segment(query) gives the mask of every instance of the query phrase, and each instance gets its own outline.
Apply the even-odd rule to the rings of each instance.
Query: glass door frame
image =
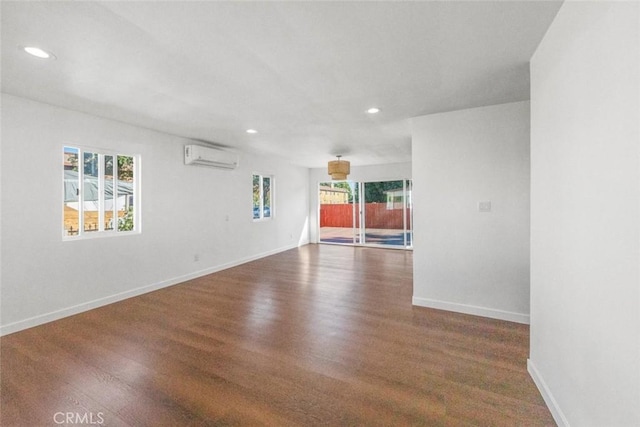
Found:
[[[413,250],[413,224],[412,179],[408,178],[394,180],[358,181],[343,180],[339,181],[330,181],[333,183],[348,183],[352,193],[351,225],[352,235],[351,243],[338,241],[322,240],[322,216],[321,208],[322,206],[320,193],[322,184],[329,182],[325,181],[318,182],[317,193],[318,200],[317,217],[318,243],[338,245],[374,247],[392,249]],[[366,238],[366,202],[363,202],[365,186],[367,183],[386,182],[391,182],[394,181],[402,181],[402,201],[403,245],[395,245],[367,243]]]
[[[365,198],[364,202],[360,201],[360,226],[359,230],[361,246],[375,247],[391,249],[396,249],[413,250],[413,210],[411,192],[412,194],[412,179],[404,178],[405,179],[389,180],[363,181],[358,182],[360,199]],[[398,245],[379,243],[373,243],[367,242],[366,233],[367,235],[366,220],[366,205],[367,205],[365,188],[366,184],[390,182],[395,182],[402,181],[402,236],[402,244]],[[392,199],[391,203],[396,203]],[[407,238],[410,233],[411,238]]]
[[[348,180],[338,180],[334,181],[324,181],[318,182],[318,190],[317,194],[318,200],[317,224],[318,234],[318,243],[340,245],[356,246],[360,244],[361,240],[358,224],[360,217],[359,186],[359,182]],[[342,205],[347,204],[351,205],[350,219],[351,225],[350,242],[340,240],[345,238],[341,236],[334,236],[322,241],[322,212],[321,189],[325,183],[331,183],[333,189],[333,184],[345,183],[349,185],[349,196],[353,202],[349,203],[337,203]],[[332,205],[335,203],[330,203],[327,205]],[[341,188],[345,187],[337,187]]]

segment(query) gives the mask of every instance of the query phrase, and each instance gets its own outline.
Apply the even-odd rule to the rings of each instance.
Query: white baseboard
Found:
[[[559,427],[569,427],[570,425],[552,394],[546,383],[535,366],[531,359],[527,359],[527,369],[534,382],[541,394],[554,419]]]
[[[15,322],[0,326],[0,336],[6,335],[37,326],[67,317],[130,298],[174,285],[233,267],[249,262],[302,246],[303,245],[295,244],[269,251],[205,269],[149,285],[144,286],[76,305],[58,310],[35,316]]]
[[[463,304],[442,301],[418,297],[412,297],[412,304],[418,306],[431,308],[455,312],[474,315],[524,324],[529,324],[530,320],[530,316],[526,314],[511,312],[489,308]]]

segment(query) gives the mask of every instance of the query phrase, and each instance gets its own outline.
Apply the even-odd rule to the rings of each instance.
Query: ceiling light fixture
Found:
[[[253,129],[247,129],[246,132],[250,134],[256,134],[257,132],[257,130]]]
[[[336,155],[338,160],[330,161],[328,163],[328,174],[331,176],[332,180],[343,180],[347,178],[347,176],[350,172],[350,162],[341,160],[342,155]]]
[[[26,47],[22,47],[23,50],[27,53],[38,58],[43,59],[55,59],[55,55],[54,55],[50,52],[44,50],[40,48],[32,46],[28,46]]]
[[[379,110],[381,109],[374,107],[367,109],[367,113],[371,114],[375,114],[381,111]]]

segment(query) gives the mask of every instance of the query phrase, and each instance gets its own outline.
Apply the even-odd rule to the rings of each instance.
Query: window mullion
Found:
[[[119,196],[118,191],[118,179],[119,175],[118,164],[118,154],[113,154],[113,172],[112,185],[113,189],[112,192],[113,204],[112,209],[113,227],[113,231],[116,232],[118,231],[118,200]],[[134,195],[135,193],[135,187],[134,189]]]
[[[78,187],[78,236],[84,235],[84,150],[78,147],[78,174],[79,178]]]
[[[114,177],[113,182],[113,218],[113,230],[118,233],[119,229],[119,219],[118,212],[119,214],[118,203],[118,186],[119,178],[120,174],[119,169],[118,155],[116,153],[113,158],[113,173]]]
[[[98,155],[98,225],[99,223],[98,229],[99,233],[104,231],[104,225],[105,213],[104,215],[105,197],[104,193],[105,191],[105,180],[104,167],[105,155],[100,153]]]
[[[136,202],[138,201],[138,193],[136,188],[137,181],[139,178],[137,171],[138,162],[134,157],[132,166],[133,176],[132,182],[133,202],[134,203],[130,203],[132,198],[128,196],[126,198],[126,207],[127,214],[131,208],[133,211],[133,226],[134,230],[138,230],[139,225],[137,221],[138,209],[136,206]]]

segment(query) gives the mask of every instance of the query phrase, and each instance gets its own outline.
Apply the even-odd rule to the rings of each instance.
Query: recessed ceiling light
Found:
[[[257,130],[253,129],[247,129],[246,132],[250,134],[256,134],[257,132]]]
[[[55,55],[40,48],[32,46],[26,46],[28,47],[23,47],[22,49],[29,54],[38,58],[45,59],[55,59]]]
[[[381,110],[378,108],[374,107],[367,109],[367,113],[371,114],[375,114],[379,112]]]

